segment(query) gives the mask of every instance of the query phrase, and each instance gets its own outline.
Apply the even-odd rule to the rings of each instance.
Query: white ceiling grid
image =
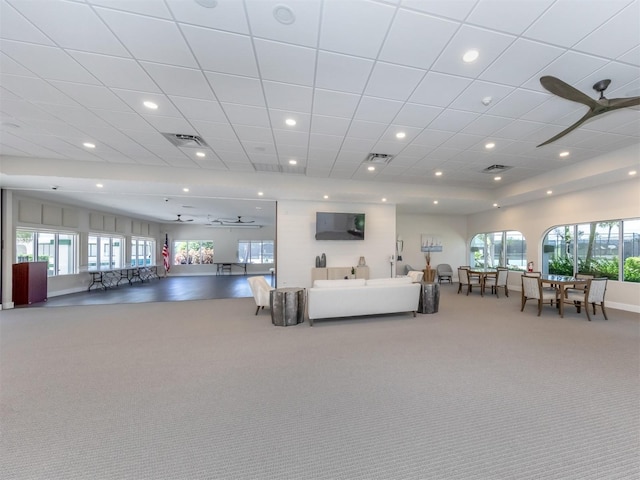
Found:
[[[640,121],[637,107],[598,117],[546,148],[535,147],[584,115],[584,107],[549,94],[538,82],[541,75],[554,75],[595,98],[591,85],[605,77],[613,80],[607,97],[640,95],[640,5],[638,0],[577,1],[573,0],[460,0],[456,2],[431,0],[218,0],[215,8],[205,8],[193,0],[0,0],[2,154],[84,162],[254,173],[262,165],[276,165],[284,172],[293,158],[307,177],[494,189],[640,142]],[[195,149],[172,146],[160,133],[198,134],[209,144],[205,159],[195,157]],[[361,164],[371,151],[396,155],[390,164],[370,173]],[[479,171],[496,162],[512,166],[499,185]],[[461,54],[472,46],[481,52],[477,62],[463,64]],[[284,6],[295,16],[291,24],[282,24],[275,17]],[[558,160],[558,151],[572,148],[570,160]],[[149,111],[141,102],[154,101],[159,109]],[[488,154],[483,146],[490,139],[497,147]],[[81,144],[89,140],[98,146],[89,152]],[[298,121],[293,128],[284,123],[288,117]],[[394,135],[401,130],[407,136],[399,141]],[[436,170],[445,172],[442,178],[433,177]]]

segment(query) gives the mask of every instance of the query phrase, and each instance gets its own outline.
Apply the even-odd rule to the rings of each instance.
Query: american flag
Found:
[[[169,257],[170,255],[168,241],[168,234],[166,234],[165,237],[165,242],[162,251],[163,260],[165,272],[168,272],[170,269],[170,264]]]

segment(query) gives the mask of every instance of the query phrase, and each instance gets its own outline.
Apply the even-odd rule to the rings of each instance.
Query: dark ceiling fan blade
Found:
[[[609,104],[608,111],[627,107],[640,106],[640,97],[629,97],[627,98],[617,98],[609,100]]]
[[[536,147],[540,147],[546,145],[555,141],[569,133],[578,127],[586,121],[591,118],[597,115],[590,110],[580,119],[575,123],[569,127],[553,137]]]
[[[545,89],[554,94],[565,99],[586,105],[592,109],[595,109],[598,105],[596,101],[587,95],[554,76],[544,76],[540,78],[540,83]]]

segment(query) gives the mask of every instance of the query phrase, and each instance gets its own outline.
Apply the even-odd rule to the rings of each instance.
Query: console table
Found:
[[[369,266],[355,266],[357,267],[342,267],[312,268],[312,285],[315,280],[330,280],[343,279],[351,276],[351,269],[355,268],[355,278],[360,279],[369,279]]]

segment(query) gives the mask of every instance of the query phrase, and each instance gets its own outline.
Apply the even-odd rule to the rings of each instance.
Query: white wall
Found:
[[[277,209],[277,282],[279,287],[311,287],[311,270],[315,265],[315,258],[325,252],[328,267],[341,267],[356,266],[360,256],[364,256],[370,271],[370,278],[391,277],[390,256],[395,254],[396,223],[395,206],[366,204],[288,201],[279,201]],[[365,239],[361,241],[315,241],[315,220],[317,211],[360,213],[365,213]]]
[[[640,217],[640,179],[631,179],[626,181],[563,195],[555,195],[544,199],[506,208],[496,209],[468,217],[466,245],[476,233],[509,230],[516,230],[521,232],[526,239],[528,259],[533,260],[536,270],[540,268],[542,256],[541,243],[545,234],[550,228],[559,225],[597,221],[616,220]],[[606,300],[611,307],[640,312],[640,284],[628,282],[608,281]],[[510,274],[509,284],[519,288],[519,277]]]
[[[467,216],[446,216],[397,214],[397,235],[402,238],[404,244],[402,256],[404,261],[398,263],[398,274],[404,274],[404,266],[409,265],[414,268],[422,270],[427,266],[424,254],[420,251],[422,234],[429,234],[438,236],[442,239],[443,251],[431,254],[431,265],[434,269],[439,263],[448,263],[454,271],[454,277],[458,277],[456,269],[459,265],[466,264]]]

